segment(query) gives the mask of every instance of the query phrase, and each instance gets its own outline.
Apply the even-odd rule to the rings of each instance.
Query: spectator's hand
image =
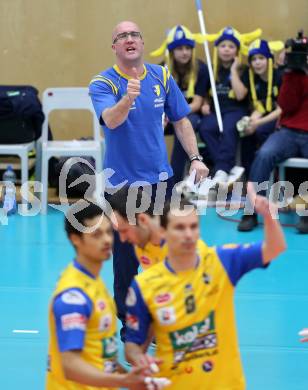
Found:
[[[209,170],[206,165],[202,162],[198,160],[195,160],[191,162],[189,172],[190,174],[193,170],[197,170],[196,171],[195,183],[197,183],[201,180],[207,177],[209,173]]]
[[[241,64],[239,57],[235,57],[235,58],[231,66],[230,71],[232,72],[236,71],[236,72],[238,71]]]
[[[140,94],[140,88],[141,86],[139,78],[138,77],[137,70],[134,66],[134,68],[132,68],[133,74],[134,75],[133,78],[129,79],[127,85],[127,95],[132,103]]]
[[[253,183],[248,181],[247,186],[247,194],[249,198],[252,205],[254,205],[254,208],[256,212],[265,218],[272,218],[272,216],[277,214],[277,208],[273,203],[269,202],[267,198],[263,196],[259,195],[256,194]]]
[[[251,116],[248,126],[244,129],[244,133],[247,135],[251,135],[254,134],[259,125],[258,119],[252,118]]]
[[[250,116],[251,119],[257,120],[262,118],[262,115],[259,111],[255,110],[255,112],[254,110]]]
[[[210,108],[210,107],[209,103],[203,103],[203,106],[202,104],[200,111],[201,109],[201,114],[204,115],[209,115],[211,113]]]

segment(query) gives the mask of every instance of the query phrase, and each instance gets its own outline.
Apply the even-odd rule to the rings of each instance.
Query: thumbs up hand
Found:
[[[131,103],[140,95],[140,86],[141,86],[139,77],[138,76],[137,70],[134,66],[132,69],[133,75],[133,77],[132,78],[128,80],[127,87],[127,96],[128,96]]]

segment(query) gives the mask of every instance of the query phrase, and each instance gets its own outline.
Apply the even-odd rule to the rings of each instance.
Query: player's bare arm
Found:
[[[276,212],[276,206],[270,202],[263,196],[256,195],[253,185],[250,181],[247,185],[247,192],[251,202],[254,206],[257,213],[263,216],[264,220],[264,235],[265,235],[262,249],[263,255],[263,260],[264,264],[268,264],[273,260],[281,253],[286,250],[286,244],[283,232],[280,224],[278,220],[274,218]]]
[[[145,377],[142,372],[142,368],[135,368],[128,373],[105,373],[89,364],[81,357],[81,352],[77,351],[69,351],[61,354],[63,367],[66,379],[90,386],[103,387],[131,387],[135,385],[143,384]]]

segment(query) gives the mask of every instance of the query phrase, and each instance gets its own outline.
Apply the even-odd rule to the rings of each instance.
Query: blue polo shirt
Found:
[[[141,92],[130,109],[129,114],[125,122],[115,129],[109,129],[105,124],[101,116],[104,110],[115,105],[126,93],[129,76],[122,73],[116,65],[93,78],[89,87],[89,92],[98,118],[103,126],[106,144],[106,149],[104,161],[104,169],[109,168],[115,172],[108,181],[115,186],[125,181],[129,184],[142,181],[152,184],[159,183],[159,174],[166,172],[170,178],[173,174],[168,158],[162,122],[164,111],[170,121],[177,121],[183,118],[190,112],[190,108],[177,85],[167,69],[159,65],[144,64],[144,74],[140,77],[141,83]]]

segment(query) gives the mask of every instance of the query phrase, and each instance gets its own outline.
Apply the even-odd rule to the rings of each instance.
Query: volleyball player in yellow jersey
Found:
[[[98,206],[91,204],[87,208],[77,212],[70,211],[66,218],[65,223],[66,232],[76,251],[76,258],[63,272],[58,282],[51,301],[49,316],[49,327],[50,335],[47,380],[47,390],[75,390],[108,389],[121,387],[130,388],[145,381],[140,369],[133,369],[129,374],[118,364],[117,359],[116,315],[114,303],[99,275],[103,262],[110,258],[113,239],[112,228],[109,220]],[[84,232],[82,228],[87,228],[90,232]]]
[[[245,390],[245,382],[241,364],[236,332],[233,297],[235,285],[244,274],[256,268],[263,268],[273,259],[285,249],[284,237],[278,221],[272,218],[267,199],[256,195],[252,189],[248,187],[249,192],[255,200],[255,208],[264,218],[265,240],[259,243],[243,245],[226,245],[214,248],[208,248],[205,256],[198,255],[196,249],[199,233],[199,221],[195,210],[191,207],[188,213],[183,207],[189,207],[188,203],[182,203],[181,207],[173,205],[166,206],[160,222],[165,230],[165,236],[168,247],[168,255],[165,260],[136,276],[131,286],[129,298],[127,302],[127,315],[130,320],[127,324],[126,344],[126,357],[134,366],[142,366],[153,362],[153,358],[145,354],[143,347],[151,325],[153,329],[157,345],[156,358],[161,360],[160,374],[173,381],[168,390]]]
[[[168,250],[164,237],[163,231],[160,226],[160,220],[159,213],[159,207],[162,208],[162,204],[157,206],[157,210],[155,210],[155,203],[150,198],[145,191],[132,187],[125,186],[114,194],[109,201],[112,209],[115,215],[116,224],[115,228],[118,232],[121,240],[124,242],[128,242],[134,245],[136,256],[143,270],[147,269],[164,260],[167,254]],[[207,246],[202,240],[198,240],[197,245],[197,249],[200,255],[206,254]],[[143,212],[138,210],[138,203],[142,202],[142,196],[146,206]],[[127,200],[130,195],[131,198],[128,202]],[[129,209],[130,205],[133,206],[131,210]],[[134,220],[130,221],[131,216]]]

